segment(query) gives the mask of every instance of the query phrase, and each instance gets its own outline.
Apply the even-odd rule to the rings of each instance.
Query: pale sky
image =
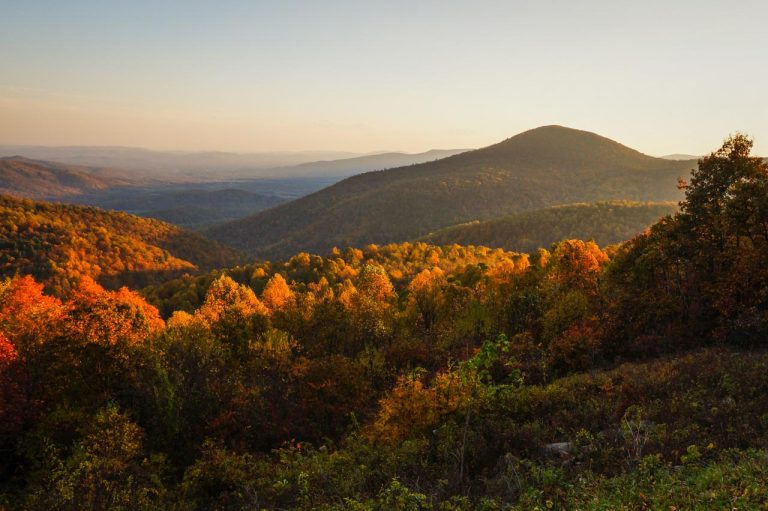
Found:
[[[600,133],[649,154],[702,153],[715,149],[729,132],[744,131],[755,137],[757,152],[768,152],[768,1],[585,0],[579,1],[440,1],[144,0],[0,0],[0,144],[83,145],[117,145],[167,149],[247,151],[340,150],[364,152],[388,149],[416,152],[434,148],[482,147],[538,125],[559,124]]]

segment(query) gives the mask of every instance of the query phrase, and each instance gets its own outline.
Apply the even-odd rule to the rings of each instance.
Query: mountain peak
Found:
[[[383,244],[417,238],[437,229],[473,220],[486,220],[503,215],[568,203],[608,200],[678,200],[680,195],[676,185],[678,177],[687,173],[689,164],[650,157],[609,139],[590,132],[559,126],[543,126],[517,135],[492,146],[417,165],[357,175],[311,195],[234,222],[214,227],[210,232],[213,237],[259,256],[286,257],[299,251],[324,252],[334,246],[360,246],[370,243]]]
[[[546,125],[523,132],[480,150],[495,158],[504,158],[526,161],[535,160],[541,163],[585,162],[595,162],[599,164],[614,165],[620,161],[623,165],[632,160],[645,163],[653,158],[621,144],[615,141],[592,132],[556,125]]]
[[[625,147],[614,140],[604,137],[593,132],[557,125],[546,125],[522,132],[507,139],[495,145],[503,144],[511,142],[522,142],[527,144],[537,141],[554,143],[558,142],[575,141],[597,144],[601,143],[618,146]]]

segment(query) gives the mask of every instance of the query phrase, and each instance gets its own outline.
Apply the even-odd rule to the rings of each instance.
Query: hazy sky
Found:
[[[420,151],[432,148],[480,147],[542,124],[559,124],[594,131],[653,155],[677,152],[699,153],[715,148],[731,131],[744,130],[755,137],[758,151],[768,154],[768,5],[767,1],[583,1],[398,1],[97,0],[0,0],[0,144],[121,145],[168,149],[258,151],[321,149],[370,151],[386,149]]]

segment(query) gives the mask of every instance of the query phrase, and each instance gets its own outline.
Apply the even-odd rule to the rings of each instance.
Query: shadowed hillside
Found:
[[[591,239],[604,246],[625,241],[635,236],[664,216],[677,211],[677,204],[673,202],[649,203],[625,201],[606,201],[602,202],[565,205],[527,212],[483,222],[472,222],[443,229],[425,236],[421,240],[434,245],[446,245],[453,244],[485,246],[523,252],[534,252],[539,248],[547,248],[554,243],[564,239]]]
[[[235,251],[195,234],[157,220],[136,217],[125,213],[105,211],[92,207],[53,204],[0,196],[0,276],[7,276],[29,274],[44,282],[54,291],[66,292],[73,282],[84,276],[93,277],[110,286],[126,285],[137,287],[183,273],[238,263],[241,259]]]
[[[680,199],[680,193],[676,187],[678,177],[686,175],[693,166],[692,162],[666,160],[650,157],[596,134],[557,126],[547,126],[522,133],[495,145],[427,163],[354,176],[316,193],[243,219],[214,228],[209,232],[214,238],[259,256],[283,257],[300,250],[324,252],[335,246],[358,246],[368,243],[386,243],[416,238],[438,229],[473,220],[487,220],[501,216],[558,204],[618,199],[652,201]]]
[[[274,194],[252,192],[236,188],[215,189],[211,190],[202,188],[174,189],[159,187],[154,189],[123,188],[104,193],[75,198],[76,201],[106,209],[114,209],[145,217],[155,218],[188,229],[201,229],[215,224],[242,218],[289,200]]]
[[[128,184],[126,180],[112,179],[91,174],[92,169],[86,167],[69,165],[14,156],[0,158],[0,193],[31,198],[49,198],[76,195],[104,190],[112,186]]]

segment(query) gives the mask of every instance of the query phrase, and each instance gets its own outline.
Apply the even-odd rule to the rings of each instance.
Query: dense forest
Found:
[[[560,240],[567,239],[592,240],[604,246],[629,240],[657,221],[661,217],[673,213],[677,208],[677,204],[672,202],[650,203],[627,201],[605,201],[601,202],[565,205],[517,214],[484,222],[477,221],[442,229],[421,238],[425,242],[436,245],[460,244],[465,245],[479,245],[523,252],[533,252],[542,247],[547,247]]]
[[[676,187],[678,178],[686,178],[696,162],[674,161],[651,157],[593,133],[556,126],[546,126],[525,132],[491,146],[426,163],[353,176],[323,190],[243,219],[214,227],[207,232],[213,238],[260,257],[284,259],[302,251],[325,253],[333,247],[360,246],[371,243],[382,244],[415,239],[440,229],[474,220],[485,221],[507,215],[564,204],[609,200],[678,201],[682,195]]]
[[[0,285],[0,506],[9,509],[314,509],[329,510],[760,509],[768,499],[768,392],[766,339],[768,318],[768,165],[750,155],[752,141],[738,134],[701,161],[688,182],[680,182],[685,195],[678,211],[626,243],[604,250],[592,241],[566,240],[528,254],[478,247],[437,247],[420,242],[333,251],[325,257],[301,253],[282,263],[265,262],[172,281],[143,291],[162,311],[126,287],[112,292],[85,275],[61,298],[49,292],[23,268]],[[24,230],[48,232],[32,213],[45,208],[32,202],[4,202],[6,210],[30,209]]]
[[[183,274],[238,263],[241,257],[234,250],[161,221],[136,217],[125,213],[109,212],[91,207],[63,205],[14,198],[0,195],[0,276],[31,275],[46,285],[49,290],[57,294],[67,293],[82,277],[91,277],[110,287],[122,284],[138,287]]]

